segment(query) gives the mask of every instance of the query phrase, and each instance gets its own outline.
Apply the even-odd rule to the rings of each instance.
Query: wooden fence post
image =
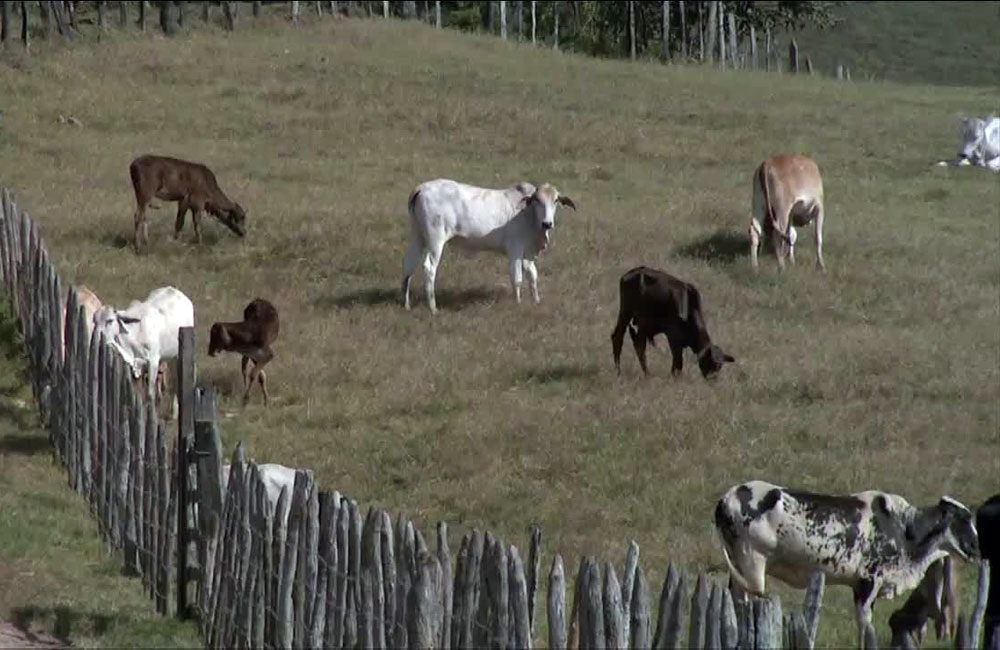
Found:
[[[549,579],[547,612],[548,620],[548,647],[552,650],[565,650],[567,646],[566,613],[565,607],[566,589],[566,582],[562,556],[556,552],[550,570]]]
[[[443,650],[449,650],[452,646],[451,634],[452,622],[452,612],[454,604],[454,582],[455,578],[452,574],[451,559],[448,541],[448,531],[447,522],[439,521],[437,525],[437,556],[441,571],[442,588],[441,599],[443,609],[441,624],[440,637],[438,641],[439,647]],[[387,635],[387,642],[392,638]]]
[[[178,402],[177,475],[174,480],[177,487],[177,529],[176,533],[177,545],[177,593],[176,616],[181,619],[188,617],[187,596],[187,582],[188,520],[187,495],[189,484],[188,451],[191,447],[194,436],[194,408],[195,340],[193,327],[182,327],[178,334],[178,359],[177,398]],[[205,568],[205,559],[202,555],[198,560],[203,572]]]
[[[622,589],[611,563],[605,563],[603,583],[603,604],[605,628],[605,637],[608,648],[626,648],[627,632],[622,604]]]
[[[824,594],[825,582],[825,574],[821,571],[816,571],[808,584],[804,606],[804,620],[809,640],[810,645],[814,644],[819,621],[819,615]]]
[[[509,604],[510,616],[508,640],[510,647],[530,650],[531,644],[530,624],[528,610],[528,597],[523,565],[518,550],[515,545],[510,545],[508,550]]]
[[[651,647],[650,624],[650,609],[648,587],[641,566],[637,564],[633,581],[633,592],[630,602],[629,623],[630,636],[628,640],[629,647],[639,650],[645,650]]]
[[[683,647],[683,633],[690,599],[686,575],[670,562],[661,595],[657,626],[653,644],[655,648],[675,649]]]
[[[709,594],[704,574],[699,574],[691,601],[691,610],[688,643],[689,648],[706,648],[706,632],[707,614]]]
[[[623,612],[624,637],[627,642],[630,637],[631,605],[631,599],[634,588],[633,583],[638,562],[639,556],[639,549],[638,545],[634,540],[630,540],[623,570],[621,596],[621,600]]]
[[[799,73],[798,52],[798,47],[795,38],[791,38],[789,45],[789,68],[792,73]]]
[[[533,637],[535,628],[537,593],[538,589],[542,534],[541,528],[537,526],[533,526],[531,530],[527,570],[527,575],[529,630],[530,637]]]

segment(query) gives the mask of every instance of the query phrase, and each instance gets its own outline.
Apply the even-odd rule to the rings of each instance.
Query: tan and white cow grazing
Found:
[[[796,227],[803,227],[814,221],[817,265],[821,269],[826,269],[822,254],[822,235],[824,219],[823,188],[818,166],[810,157],[798,154],[783,154],[770,157],[762,162],[754,174],[751,224],[749,230],[751,263],[754,270],[758,269],[758,250],[762,235],[770,235],[780,270],[784,270],[785,243],[789,260],[794,262],[794,247],[797,237]]]

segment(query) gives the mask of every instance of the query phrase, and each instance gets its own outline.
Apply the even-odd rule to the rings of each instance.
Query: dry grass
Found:
[[[996,490],[1000,378],[1000,184],[983,170],[931,168],[957,148],[954,112],[986,113],[993,105],[989,90],[865,84],[586,59],[393,21],[344,21],[293,28],[275,22],[235,36],[204,28],[174,41],[123,37],[0,65],[0,176],[39,223],[63,278],[87,284],[106,300],[120,304],[172,283],[193,298],[201,347],[213,320],[234,320],[253,296],[267,297],[282,310],[282,334],[268,370],[274,405],[239,408],[237,357],[198,358],[199,375],[222,390],[226,449],[243,439],[255,459],[314,468],[322,486],[406,513],[428,530],[438,518],[452,522],[454,539],[475,524],[521,542],[530,523],[543,526],[547,553],[559,549],[573,567],[581,552],[620,562],[628,538],[637,539],[651,583],[661,579],[668,560],[717,571],[722,567],[710,525],[713,503],[727,486],[752,478],[821,491],[891,490],[924,504],[946,493],[976,505]],[[438,176],[492,187],[546,179],[574,198],[581,210],[560,212],[552,248],[539,260],[542,305],[513,305],[502,257],[472,257],[447,247],[438,277],[439,318],[430,318],[421,291],[412,314],[394,304],[407,237],[406,197],[417,183]],[[738,359],[713,386],[703,382],[690,355],[683,379],[669,379],[669,355],[653,350],[653,379],[643,380],[628,347],[620,380],[614,373],[609,342],[621,273],[640,263],[662,268],[700,286],[712,337]],[[766,255],[759,276],[750,276],[746,241],[751,175],[760,159],[779,150],[810,153],[825,174],[827,274],[813,270],[812,228],[801,233],[797,267],[780,278]],[[150,151],[208,163],[230,196],[248,208],[250,232],[242,242],[211,221],[206,246],[172,242],[173,204],[151,214],[151,255],[137,258],[130,249],[133,200],[126,169],[131,158]],[[827,643],[852,643],[853,621],[845,594],[834,589],[821,629]],[[77,116],[84,127],[57,124],[58,114]]]

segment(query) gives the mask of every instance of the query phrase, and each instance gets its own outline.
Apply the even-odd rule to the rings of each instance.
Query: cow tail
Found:
[[[788,236],[780,230],[774,211],[769,192],[768,179],[768,166],[766,161],[761,163],[759,170],[760,181],[762,188],[768,220],[771,223],[773,232],[777,233],[781,238],[788,242],[790,241]]]

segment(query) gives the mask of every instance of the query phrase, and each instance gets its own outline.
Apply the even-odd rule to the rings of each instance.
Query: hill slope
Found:
[[[542,524],[548,554],[558,549],[572,566],[582,552],[618,562],[630,537],[638,541],[651,585],[661,580],[668,560],[722,570],[709,523],[715,499],[730,485],[752,477],[817,491],[891,490],[923,505],[946,493],[975,505],[995,490],[1000,383],[1000,228],[998,178],[980,170],[931,167],[955,151],[953,90],[595,60],[394,21],[352,20],[293,26],[263,18],[257,28],[228,33],[204,27],[177,39],[121,35],[0,65],[4,133],[0,175],[40,225],[52,258],[70,282],[83,283],[119,306],[168,283],[182,289],[196,304],[199,378],[220,388],[226,453],[241,439],[254,459],[314,469],[322,487],[408,513],[427,533],[438,518],[452,523],[453,544],[473,524],[520,541],[530,523]],[[542,304],[512,305],[505,259],[446,248],[438,276],[439,318],[429,318],[418,277],[416,310],[406,313],[395,302],[408,235],[406,197],[419,182],[441,176],[496,188],[523,180],[550,181],[577,202],[579,212],[560,211],[551,248],[538,260]],[[683,378],[670,379],[668,355],[651,350],[652,379],[642,379],[628,349],[618,378],[609,351],[621,273],[638,263],[663,268],[699,286],[712,338],[739,360],[713,385],[702,380],[689,353]],[[813,271],[812,227],[800,230],[797,267],[779,277],[768,254],[757,277],[748,272],[746,233],[753,169],[765,155],[786,150],[809,152],[819,161],[827,193],[826,275]],[[148,151],[198,160],[212,167],[223,190],[248,209],[249,234],[241,241],[207,218],[205,245],[193,246],[189,224],[179,243],[172,240],[174,205],[150,213],[150,255],[131,253],[133,198],[127,171],[131,159]],[[211,322],[235,319],[254,296],[266,297],[281,309],[282,329],[268,373],[272,405],[239,408],[239,358],[203,354]],[[853,643],[853,613],[844,590],[831,589],[820,626],[823,644]],[[986,88],[962,91],[967,110],[985,113],[996,98]],[[83,126],[59,123],[58,115],[75,116]]]
[[[832,8],[839,24],[827,30],[805,30],[794,34],[800,47],[800,57],[810,56],[817,70],[826,75],[832,75],[837,63],[850,67],[854,80],[872,77],[879,80],[951,86],[981,86],[1000,87],[1000,2],[855,2],[851,1]],[[1000,110],[1000,99],[994,99],[994,110]],[[787,48],[788,37],[781,40]]]

